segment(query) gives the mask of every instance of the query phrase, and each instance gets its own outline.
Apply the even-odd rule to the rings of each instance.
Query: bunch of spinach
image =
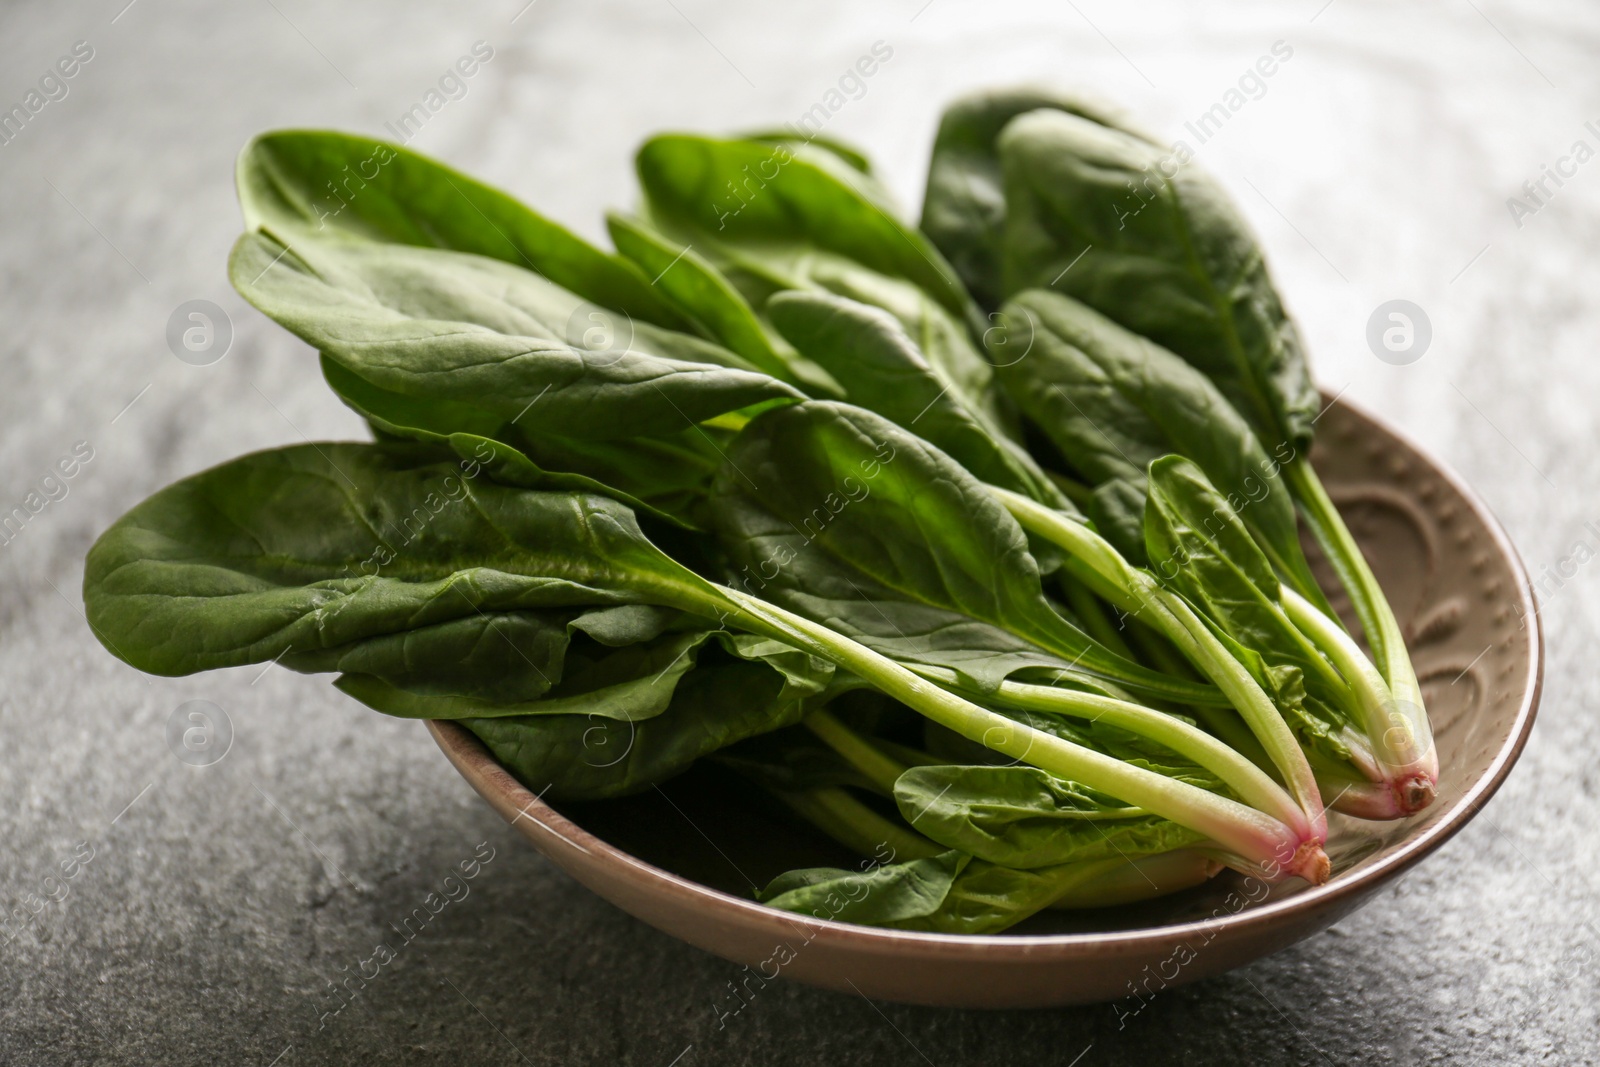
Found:
[[[1255,239],[1222,190],[1178,149],[1168,149],[1104,110],[1069,98],[1017,92],[974,96],[948,109],[936,144],[924,214],[934,240],[954,257],[978,250],[990,273],[985,303],[1005,313],[1010,352],[1032,343],[1031,358],[1015,361],[1007,378],[1012,394],[1076,470],[1096,485],[1094,517],[1136,544],[1145,468],[1162,454],[1175,451],[1198,464],[1271,561],[1273,571],[1315,611],[1296,601],[1298,627],[1343,676],[1362,712],[1344,716],[1359,737],[1345,804],[1357,813],[1378,816],[1410,814],[1432,802],[1439,769],[1420,692],[1399,625],[1369,566],[1317,477],[1309,455],[1321,406],[1297,329],[1284,308]],[[1298,550],[1293,518],[1295,505],[1341,580],[1373,652],[1370,665],[1351,645]],[[1179,372],[1180,359],[1204,377]],[[1194,410],[1209,416],[1183,427]]]
[[[1298,546],[1294,509],[1306,479],[1273,467],[1268,447],[1309,438],[1296,419],[1293,334],[1262,272],[1246,273],[1232,318],[1192,351],[1164,348],[1194,324],[1125,319],[1081,289],[1073,300],[1035,281],[1083,225],[1045,172],[1071,153],[1012,151],[1043,112],[1153,146],[1102,110],[1023,91],[958,104],[940,130],[922,232],[902,222],[864,156],[845,145],[770,133],[731,139],[662,134],[639,151],[640,207],[606,217],[616,253],[604,252],[501,192],[406,149],[344,134],[294,130],[257,137],[241,155],[237,176],[246,225],[229,270],[246,299],[316,349],[328,386],[372,426],[375,443],[297,445],[238,458],[161,490],[109,528],[88,554],[84,589],[90,627],[116,656],[167,675],[264,661],[336,676],[339,689],[387,715],[458,720],[523,781],[556,799],[600,799],[642,790],[709,756],[860,856],[859,868],[792,870],[760,894],[770,905],[846,921],[969,934],[999,931],[1045,908],[1118,904],[1199,884],[1225,865],[1273,879],[1328,877],[1322,793],[1355,793],[1378,815],[1390,752],[1373,741],[1394,705],[1393,654],[1373,667],[1332,617]],[[1193,314],[1183,266],[1147,270],[1154,304]],[[1242,381],[1268,394],[1276,437],[1236,395]],[[1262,356],[1263,321],[1279,329]]]

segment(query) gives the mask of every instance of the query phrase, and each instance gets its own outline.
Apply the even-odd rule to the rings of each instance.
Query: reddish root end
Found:
[[[1397,802],[1403,814],[1407,815],[1414,814],[1428,807],[1436,799],[1437,789],[1435,781],[1426,775],[1418,774],[1397,783],[1394,788]]]
[[[1300,876],[1313,885],[1321,885],[1327,881],[1331,873],[1331,862],[1322,847],[1321,843],[1316,841],[1306,841],[1299,846],[1294,855],[1290,868],[1290,873]]]

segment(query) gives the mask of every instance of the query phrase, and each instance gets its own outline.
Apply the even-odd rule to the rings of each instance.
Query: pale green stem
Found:
[[[1119,587],[1145,620],[1173,642],[1232,702],[1268,753],[1300,805],[1318,839],[1326,839],[1326,822],[1320,791],[1305,756],[1280,712],[1248,671],[1228,651],[1182,598],[1163,589],[1150,574],[1130,566],[1115,548],[1084,525],[1005,489],[989,486],[1025,528],[1063,548],[1101,575],[1106,582]]]
[[[1325,652],[1348,681],[1359,700],[1362,722],[1376,761],[1386,781],[1396,786],[1419,774],[1436,783],[1437,769],[1429,724],[1419,702],[1408,703],[1391,692],[1384,679],[1343,628],[1285,586],[1283,604],[1289,619]],[[1404,674],[1410,675],[1409,660],[1404,661]]]
[[[948,849],[882,816],[839,787],[824,787],[810,790],[790,792],[774,790],[773,794],[803,818],[858,855],[875,858],[883,864],[933,857],[945,853]]]
[[[1213,736],[1180,719],[1134,703],[1076,690],[1004,681],[991,696],[996,702],[1013,707],[1106,723],[1163,745],[1215,774],[1245,802],[1304,833],[1310,831],[1304,813],[1284,789],[1247,758]],[[943,685],[957,684],[955,672],[939,668],[915,666],[911,669]]]
[[[895,782],[905,770],[905,766],[885,754],[825,710],[818,710],[808,715],[802,722],[807,728],[888,796],[893,796]]]
[[[718,591],[739,608],[740,626],[798,646],[851,671],[891,697],[965,737],[1001,753],[1112,796],[1207,835],[1236,858],[1247,871],[1276,879],[1294,873],[1318,883],[1327,877],[1327,859],[1320,846],[1325,838],[1324,828],[1307,835],[1269,815],[1238,802],[1030,728],[974,704],[923,679],[896,662],[821,625],[730,587]],[[703,593],[695,610],[716,614],[721,605],[705,603]]]
[[[1400,626],[1372,570],[1311,465],[1303,456],[1285,467],[1286,476],[1299,501],[1309,525],[1349,593],[1368,639],[1378,670],[1408,718],[1421,721],[1417,744],[1431,753],[1431,731],[1428,727],[1419,687]]]

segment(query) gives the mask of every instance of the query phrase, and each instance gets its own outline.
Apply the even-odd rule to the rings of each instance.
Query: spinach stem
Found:
[[[1407,779],[1401,802],[1413,811],[1432,801],[1438,773],[1437,756],[1421,693],[1400,626],[1372,570],[1308,460],[1300,456],[1284,470],[1310,528],[1349,594],[1368,641],[1379,676],[1386,681],[1391,698],[1382,727],[1372,738],[1374,745],[1386,744],[1377,736],[1392,730],[1399,732],[1392,743],[1398,751],[1413,751],[1421,778]]]
[[[882,752],[870,742],[842,723],[828,711],[819,709],[808,715],[802,722],[808,729],[888,796],[893,796],[895,782],[906,769],[904,765]]]
[[[1107,583],[1122,590],[1123,599],[1132,603],[1145,619],[1167,637],[1230,699],[1267,751],[1307,817],[1315,834],[1326,837],[1326,821],[1319,788],[1301,747],[1280,712],[1242,663],[1235,659],[1182,598],[1162,588],[1151,575],[1128,564],[1116,549],[1086,526],[1010,491],[991,486],[992,490],[1026,529],[1053,542],[1100,574]]]
[[[731,587],[720,587],[714,600],[710,588],[699,593],[696,611],[727,616],[727,606],[735,607],[739,626],[790,643],[837,664],[927,717],[984,746],[1204,833],[1229,853],[1241,870],[1275,880],[1296,874],[1318,885],[1327,879],[1330,865],[1322,847],[1327,831],[1314,820],[1309,835],[1252,807],[1033,729],[974,704],[923,679],[900,664],[828,628]]]
[[[1137,662],[1137,657],[1125,639],[1122,632],[1108,618],[1099,601],[1087,588],[1070,573],[1061,572],[1058,583],[1069,607],[1087,633],[1098,642],[1124,658]]]
[[[946,852],[946,848],[878,813],[841,787],[823,787],[802,791],[772,790],[773,795],[806,821],[858,855],[874,858],[885,864],[933,857]],[[890,850],[887,859],[882,856],[883,848]]]
[[[1305,815],[1286,791],[1246,757],[1213,736],[1179,718],[1130,702],[1075,690],[1004,681],[992,695],[994,701],[1007,706],[1105,723],[1157,742],[1215,774],[1245,802],[1302,831],[1310,829]],[[941,668],[913,667],[916,672],[947,687],[957,685],[956,672]]]
[[[1386,784],[1394,791],[1399,814],[1408,814],[1428,805],[1436,791],[1437,769],[1430,731],[1425,716],[1419,725],[1390,690],[1382,676],[1345,631],[1304,599],[1285,587],[1282,601],[1289,619],[1327,654],[1347,680],[1357,700],[1360,718],[1378,770]]]

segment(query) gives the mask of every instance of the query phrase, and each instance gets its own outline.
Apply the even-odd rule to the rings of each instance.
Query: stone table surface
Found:
[[[1574,144],[1600,145],[1600,8],[1580,0],[1394,5],[1368,0],[1019,3],[670,0],[502,0],[440,4],[107,0],[70,4],[10,2],[0,14],[0,107],[18,105],[75,46],[81,62],[0,151],[0,506],[43,505],[0,548],[0,966],[0,1061],[9,1064],[933,1064],[1570,1064],[1599,1062],[1597,697],[1600,575],[1600,465],[1594,461],[1600,165]],[[1521,764],[1485,813],[1425,865],[1329,932],[1238,972],[1165,993],[1123,1027],[1111,1007],[984,1014],[885,1005],[778,982],[723,1024],[713,1010],[737,968],[665,937],[591,896],[529,849],[463,784],[417,723],[383,719],[342,698],[322,680],[259,668],[177,679],[147,678],[111,658],[86,632],[78,594],[84,550],[115,516],[166,482],[250,449],[361,432],[323,386],[310,352],[231,293],[223,262],[240,227],[230,179],[234,155],[252,133],[275,126],[333,126],[381,135],[480,40],[493,56],[422,128],[414,145],[517,193],[597,239],[602,208],[631,202],[629,153],[645,133],[668,126],[720,130],[781,122],[833,102],[827,132],[866,145],[902,202],[915,207],[941,102],[971,87],[1031,80],[1097,91],[1128,106],[1163,137],[1186,141],[1257,226],[1327,386],[1396,421],[1462,472],[1499,513],[1542,585],[1549,657],[1544,710]],[[460,900],[340,1014],[323,1018],[324,997],[457,863],[492,856]],[[233,334],[226,357],[203,367],[175,359],[165,335],[175,308],[198,298],[225,308]],[[1378,359],[1366,340],[1369,316],[1390,299],[1413,300],[1432,322],[1428,350],[1404,366]],[[192,699],[222,708],[233,734],[226,757],[202,768],[175,759],[168,723]],[[1275,43],[1289,57],[1239,98],[1226,95]],[[840,77],[878,41],[893,54],[860,88]],[[1241,105],[1201,144],[1186,125],[1229,99]],[[77,450],[74,477],[48,479]]]

